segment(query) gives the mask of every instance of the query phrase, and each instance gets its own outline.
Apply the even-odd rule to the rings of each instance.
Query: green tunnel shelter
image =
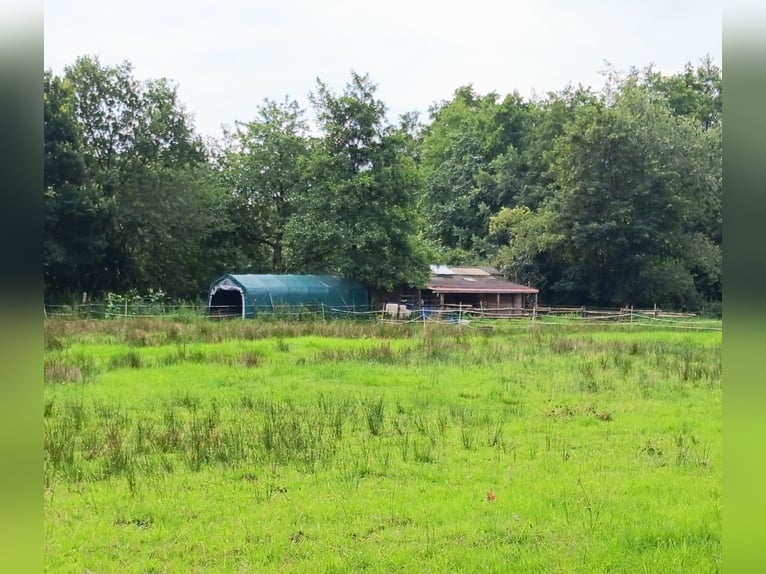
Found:
[[[270,313],[286,310],[304,309],[308,310],[336,312],[369,310],[369,298],[367,289],[357,281],[330,275],[225,274],[211,283],[209,291],[208,310],[209,315],[252,318],[259,313]]]

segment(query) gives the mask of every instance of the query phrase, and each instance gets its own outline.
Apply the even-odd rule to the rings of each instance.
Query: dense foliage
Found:
[[[340,94],[319,80],[311,98],[317,124],[313,131],[296,101],[265,101],[254,110],[254,120],[240,123],[219,142],[202,141],[169,80],[136,81],[129,63],[103,67],[95,57],[81,57],[58,77],[48,70],[44,77],[45,128],[44,237],[45,286],[47,298],[158,288],[175,297],[198,297],[212,278],[225,271],[248,272],[338,273],[358,279],[372,287],[389,289],[402,284],[423,285],[431,262],[497,265],[511,280],[540,287],[542,302],[566,304],[660,306],[696,310],[721,301],[721,70],[708,59],[668,77],[648,68],[621,75],[611,70],[601,91],[569,87],[537,99],[476,93],[470,85],[458,88],[451,99],[434,105],[425,124],[408,114],[392,125],[369,77],[354,73]]]

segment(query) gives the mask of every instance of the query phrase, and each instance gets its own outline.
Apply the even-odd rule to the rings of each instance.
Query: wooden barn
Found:
[[[490,267],[475,267],[431,265],[431,276],[424,291],[423,299],[441,307],[464,306],[479,310],[519,310],[537,305],[538,289],[504,280],[497,269]]]
[[[483,311],[495,316],[518,314],[521,310],[533,308],[537,305],[538,289],[504,280],[498,270],[491,267],[430,265],[431,275],[423,289],[403,288],[387,292],[371,290],[371,299],[375,309],[386,309],[387,305],[404,304],[409,309],[414,310],[422,308],[437,310],[447,310],[461,308]]]

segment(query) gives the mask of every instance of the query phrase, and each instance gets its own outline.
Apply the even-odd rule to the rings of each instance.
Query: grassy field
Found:
[[[405,325],[341,322],[272,323],[142,319],[103,321],[48,319],[45,325],[45,565],[49,572],[599,572],[721,572],[722,383],[720,331],[581,324]]]

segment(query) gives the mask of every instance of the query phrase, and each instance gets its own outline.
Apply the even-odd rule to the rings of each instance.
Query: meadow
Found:
[[[214,572],[614,572],[701,573],[721,571],[722,388],[720,322],[699,323],[700,329],[634,325],[551,324],[523,321],[474,325],[406,324],[342,321],[223,321],[138,318],[106,320],[48,318],[45,323],[44,403],[44,559],[47,572],[85,573]]]

